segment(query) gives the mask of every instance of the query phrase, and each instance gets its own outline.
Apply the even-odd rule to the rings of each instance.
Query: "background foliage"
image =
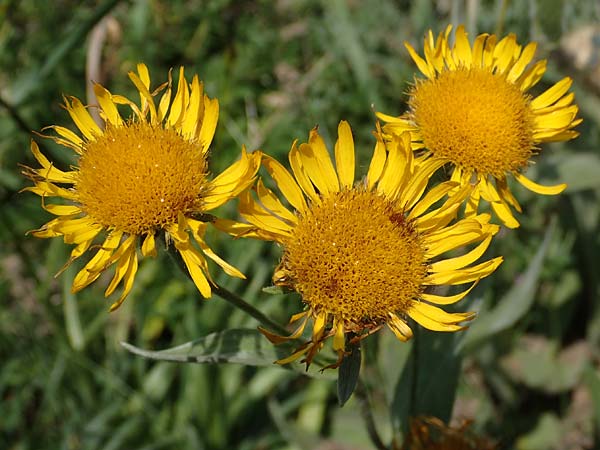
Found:
[[[362,419],[368,397],[375,426],[384,442],[399,441],[399,428],[408,416],[431,407],[440,385],[457,398],[451,415],[457,423],[473,419],[472,430],[494,438],[500,447],[527,450],[599,448],[600,442],[600,305],[598,301],[600,256],[600,5],[593,0],[436,1],[348,0],[209,1],[2,1],[0,5],[0,291],[0,448],[24,449],[348,449],[373,448]],[[339,409],[332,377],[314,378],[273,366],[259,368],[233,364],[176,364],[145,359],[123,350],[121,340],[149,350],[171,347],[225,328],[254,328],[257,323],[217,298],[205,302],[165,256],[143,262],[132,295],[120,310],[110,315],[99,283],[74,297],[69,290],[75,268],[53,279],[70,250],[58,240],[39,240],[24,235],[49,219],[34,195],[17,193],[26,183],[17,164],[34,164],[28,149],[32,133],[52,124],[72,126],[60,103],[63,93],[86,99],[86,80],[93,78],[113,91],[131,95],[134,91],[125,74],[143,60],[157,83],[165,79],[168,68],[184,65],[188,75],[199,73],[210,96],[219,98],[221,114],[210,162],[215,173],[231,163],[242,145],[262,149],[283,161],[293,139],[305,139],[314,124],[331,144],[339,119],[350,120],[358,146],[360,167],[364,170],[372,152],[373,104],[385,112],[402,113],[404,95],[416,72],[402,44],[405,39],[418,46],[426,29],[442,30],[448,23],[466,23],[472,37],[476,32],[516,32],[520,42],[539,41],[538,56],[549,58],[549,70],[542,84],[551,84],[566,75],[572,76],[582,118],[581,136],[573,142],[546,146],[528,174],[541,182],[566,181],[571,187],[560,197],[542,198],[517,188],[525,210],[519,230],[502,232],[489,253],[506,255],[506,263],[471,295],[471,306],[481,312],[470,331],[450,338],[454,357],[438,350],[449,338],[422,332],[412,344],[403,345],[385,333],[365,346],[364,392]],[[264,294],[279,249],[259,242],[229,240],[215,234],[207,237],[215,249],[249,276],[244,283],[214,271],[216,279],[283,324],[298,307],[294,299]],[[64,149],[36,137],[46,153],[65,167],[73,161]],[[101,69],[85,73],[99,41]],[[409,376],[417,385],[417,398],[404,391]],[[455,385],[442,381],[453,372],[460,373]]]

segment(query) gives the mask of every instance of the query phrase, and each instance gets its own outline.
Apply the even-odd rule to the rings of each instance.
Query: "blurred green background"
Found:
[[[184,65],[188,76],[198,72],[210,96],[219,98],[221,114],[210,162],[215,174],[236,159],[242,144],[263,150],[283,161],[294,138],[305,139],[315,124],[331,145],[340,119],[348,119],[354,130],[361,173],[366,169],[372,150],[373,107],[391,114],[403,113],[405,94],[416,72],[402,43],[407,40],[420,49],[425,30],[442,31],[448,23],[465,23],[472,38],[477,32],[516,32],[520,43],[539,41],[537,58],[549,58],[549,70],[534,95],[566,75],[571,76],[583,119],[578,140],[546,146],[528,173],[535,181],[570,183],[562,196],[543,198],[516,187],[517,196],[524,206],[521,229],[502,231],[488,254],[505,256],[506,262],[460,306],[479,310],[481,314],[457,346],[463,358],[452,417],[457,425],[468,419],[474,432],[493,438],[501,448],[531,450],[600,448],[600,304],[598,300],[600,276],[600,5],[596,0],[434,1],[423,0],[135,1],[1,1],[0,13],[0,297],[0,449],[70,449],[373,449],[363,422],[364,404],[355,396],[342,409],[336,405],[335,380],[309,377],[274,366],[202,365],[155,362],[130,354],[119,345],[122,340],[147,349],[165,349],[225,328],[256,327],[256,322],[216,297],[206,302],[164,254],[141,265],[132,294],[118,312],[108,314],[109,301],[102,296],[105,277],[74,297],[69,291],[76,267],[54,279],[70,250],[60,239],[40,240],[24,234],[51,219],[40,207],[39,197],[18,191],[29,184],[20,174],[19,164],[35,165],[28,146],[33,132],[55,123],[74,129],[60,102],[63,94],[86,99],[86,82],[92,79],[121,94],[136,93],[126,75],[139,61],[148,64],[155,85],[166,80],[168,68]],[[228,239],[214,232],[207,237],[214,250],[249,276],[247,281],[234,280],[214,269],[215,279],[282,323],[299,308],[296,299],[263,294],[280,253],[276,247],[259,242]],[[386,443],[395,436],[404,399],[398,381],[410,347],[385,334],[367,341],[365,378],[376,428]],[[36,137],[46,154],[64,168],[74,161],[68,150]],[[424,377],[433,384],[444,383],[445,372],[435,365]],[[233,217],[234,204],[222,212]]]

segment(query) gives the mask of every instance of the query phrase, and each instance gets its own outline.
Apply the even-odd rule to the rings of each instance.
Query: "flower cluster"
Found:
[[[289,168],[261,151],[248,152],[242,148],[239,160],[215,177],[209,171],[208,156],[218,120],[218,101],[207,96],[197,75],[188,83],[182,67],[175,90],[170,72],[166,82],[153,89],[147,67],[141,63],[129,76],[140,95],[139,103],[94,85],[102,125],[97,124],[78,98],[65,98],[65,107],[80,133],[55,125],[47,137],[76,153],[77,165],[67,172],[59,169],[43,155],[34,141],[30,148],[41,167],[23,170],[34,185],[25,189],[42,197],[42,207],[56,217],[31,234],[40,238],[62,237],[65,243],[75,245],[65,267],[85,255],[92,253],[75,277],[72,288],[75,293],[95,281],[112,265],[116,268],[104,295],[110,296],[121,286],[120,294],[110,308],[116,309],[131,292],[140,257],[156,256],[158,244],[174,249],[203,297],[210,298],[213,287],[207,257],[230,275],[243,278],[243,274],[212,251],[204,237],[209,226],[235,237],[261,239],[279,244],[283,255],[273,274],[273,284],[299,293],[304,307],[290,321],[294,326],[289,337],[260,329],[274,343],[301,338],[309,325],[310,338],[280,364],[302,358],[308,365],[330,337],[338,359],[331,367],[339,365],[351,345],[387,326],[403,342],[413,337],[413,322],[432,331],[462,331],[475,316],[474,312],[448,312],[443,308],[463,300],[480,280],[494,272],[503,258],[484,256],[501,224],[513,228],[519,225],[513,211],[522,211],[508,184],[510,176],[537,194],[558,194],[566,185],[543,187],[523,175],[542,142],[574,139],[579,120],[567,77],[535,98],[527,93],[545,74],[545,60],[530,65],[536,48],[535,42],[521,48],[513,34],[498,41],[495,35],[479,34],[471,46],[463,26],[456,29],[454,45],[450,45],[450,26],[435,39],[430,31],[424,42],[424,58],[407,43],[408,51],[425,78],[416,78],[408,94],[408,110],[397,117],[377,112],[378,122],[374,122],[372,158],[366,174],[357,174],[354,139],[348,122],[341,120],[332,153],[315,127],[304,142],[293,141],[289,153]],[[212,215],[216,208],[237,197],[241,221]],[[262,165],[281,195],[272,190],[256,175]],[[448,290],[454,285],[465,286],[456,293]],[[130,114],[124,117],[120,109],[129,108]],[[58,203],[48,203],[49,198],[63,199]]]

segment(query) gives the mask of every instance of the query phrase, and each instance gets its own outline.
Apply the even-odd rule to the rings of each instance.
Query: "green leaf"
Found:
[[[340,407],[344,405],[351,396],[355,389],[358,381],[361,365],[361,349],[360,342],[350,345],[350,354],[343,359],[339,369],[337,386],[338,402]]]
[[[79,351],[85,347],[85,340],[79,314],[77,302],[74,295],[71,291],[71,281],[74,277],[75,271],[73,265],[67,269],[62,281],[63,281],[63,307],[65,318],[65,325],[70,345],[74,350]]]
[[[596,436],[600,435],[600,375],[592,366],[588,366],[584,373],[583,379],[589,390],[593,406],[594,416],[594,424],[596,431]]]
[[[534,302],[540,276],[548,249],[556,227],[556,222],[554,219],[547,229],[543,240],[527,269],[498,303],[496,307],[478,316],[466,333],[459,349],[468,351],[478,344],[494,335],[511,327],[528,312]]]
[[[121,345],[132,353],[151,359],[164,361],[202,363],[236,363],[254,366],[270,366],[277,360],[289,355],[292,349],[291,345],[283,344],[276,346],[271,343],[256,329],[230,329],[224,331],[213,333],[201,338],[169,349],[158,351],[151,351],[138,348],[128,343],[122,342]]]
[[[267,286],[269,287],[264,287],[262,288],[262,292],[267,293],[265,294],[276,295],[285,294],[291,292],[291,291],[280,286]]]
[[[395,427],[406,431],[409,423],[409,419],[418,415],[433,415],[444,421],[448,422],[452,410],[460,373],[462,357],[456,350],[461,339],[459,334],[434,332],[415,327],[415,335],[412,343],[411,354],[398,380],[391,407],[392,421]]]
[[[121,342],[122,347],[135,354],[149,359],[185,363],[213,364],[222,363],[234,363],[252,366],[271,366],[278,360],[288,356],[293,352],[297,344],[292,342],[275,345],[270,342],[257,329],[230,329],[214,333],[172,348],[158,351],[145,350],[125,342]],[[318,365],[315,360],[308,371],[302,363],[292,363],[282,366],[282,368],[295,371],[314,378],[329,379],[334,379],[334,371],[319,372]]]

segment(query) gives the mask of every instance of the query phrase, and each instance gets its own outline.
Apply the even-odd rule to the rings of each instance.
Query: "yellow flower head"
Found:
[[[451,29],[450,25],[435,41],[431,30],[424,42],[424,59],[407,43],[405,44],[413,60],[426,78],[417,80],[409,94],[409,111],[398,118],[379,113],[378,117],[387,123],[383,131],[392,134],[411,133],[413,149],[426,149],[427,154],[453,164],[452,180],[464,184],[477,181],[477,188],[472,191],[467,207],[467,214],[476,211],[481,197],[492,205],[493,209],[507,227],[519,227],[510,207],[520,212],[521,208],[507,185],[507,175],[511,174],[525,187],[539,194],[552,195],[563,192],[565,184],[548,187],[536,184],[522,174],[538,150],[537,145],[543,142],[570,140],[579,134],[572,129],[582,121],[577,118],[578,107],[573,103],[574,93],[568,93],[572,80],[566,77],[534,99],[526,92],[540,80],[546,69],[546,60],[530,65],[536,49],[536,42],[530,43],[523,48],[516,41],[516,36],[512,34],[497,42],[496,35],[480,34],[470,46],[464,27],[457,27],[454,46],[450,48],[449,37]]]
[[[253,182],[260,163],[260,153],[248,154],[243,148],[240,160],[216,177],[209,179],[207,157],[218,119],[218,101],[203,94],[203,85],[195,75],[189,85],[181,67],[177,91],[173,100],[171,75],[168,82],[151,91],[149,71],[145,65],[139,64],[136,72],[128,75],[140,94],[140,105],[120,95],[112,94],[98,83],[94,87],[101,117],[105,122],[105,129],[99,127],[79,100],[75,98],[65,99],[65,107],[82,136],[60,126],[49,127],[57,133],[51,139],[78,154],[78,164],[69,171],[58,170],[40,151],[36,143],[32,142],[31,149],[41,168],[26,168],[25,173],[36,185],[25,189],[41,196],[43,208],[57,217],[31,233],[37,237],[45,238],[62,236],[65,243],[76,245],[66,266],[93,248],[96,252],[74,279],[72,290],[77,292],[95,281],[110,265],[117,264],[114,276],[105,293],[108,298],[122,282],[123,288],[120,297],[111,305],[111,311],[120,305],[131,290],[138,265],[138,246],[141,242],[141,256],[156,256],[155,237],[163,232],[168,243],[173,242],[201,294],[210,298],[211,292],[206,256],[212,259],[231,275],[243,278],[242,273],[218,257],[203,241],[207,223],[203,215],[236,196]],[[118,109],[121,104],[130,107],[132,115],[124,120]],[[61,197],[67,204],[46,204],[47,197]],[[162,92],[161,100],[155,104],[155,98]]]
[[[264,331],[273,342],[300,337],[308,322],[312,320],[312,340],[279,363],[287,363],[304,355],[308,365],[328,337],[333,337],[333,347],[342,361],[347,341],[355,342],[385,326],[389,327],[401,341],[411,339],[412,332],[406,321],[409,317],[428,329],[439,331],[457,331],[465,328],[461,323],[473,319],[474,313],[448,313],[437,306],[455,303],[465,297],[472,287],[459,294],[446,297],[428,292],[428,287],[474,283],[493,272],[502,260],[498,258],[472,265],[486,250],[498,227],[489,223],[490,215],[476,215],[450,225],[461,203],[471,191],[471,186],[459,188],[457,182],[445,182],[424,193],[431,175],[444,163],[438,160],[413,157],[408,134],[395,138],[386,144],[379,132],[373,156],[365,181],[355,184],[355,154],[351,128],[343,120],[339,126],[335,154],[335,169],[323,140],[315,128],[311,131],[308,143],[292,144],[289,156],[293,177],[278,161],[263,155],[263,164],[293,209],[289,210],[259,179],[256,188],[257,200],[247,191],[240,196],[240,213],[250,224],[246,227],[238,224],[227,231],[274,241],[283,245],[283,258],[273,277],[274,284],[292,289],[301,294],[306,309],[290,319],[300,324],[290,337],[286,338]],[[446,252],[473,243],[477,244],[475,248],[461,256],[443,260],[437,258]],[[449,191],[455,191],[454,195],[444,200]]]
[[[410,428],[402,448],[404,450],[493,450],[497,447],[486,438],[477,436],[469,429],[470,422],[466,422],[461,426],[455,428],[447,425],[438,418],[430,416],[421,416],[411,419]]]

